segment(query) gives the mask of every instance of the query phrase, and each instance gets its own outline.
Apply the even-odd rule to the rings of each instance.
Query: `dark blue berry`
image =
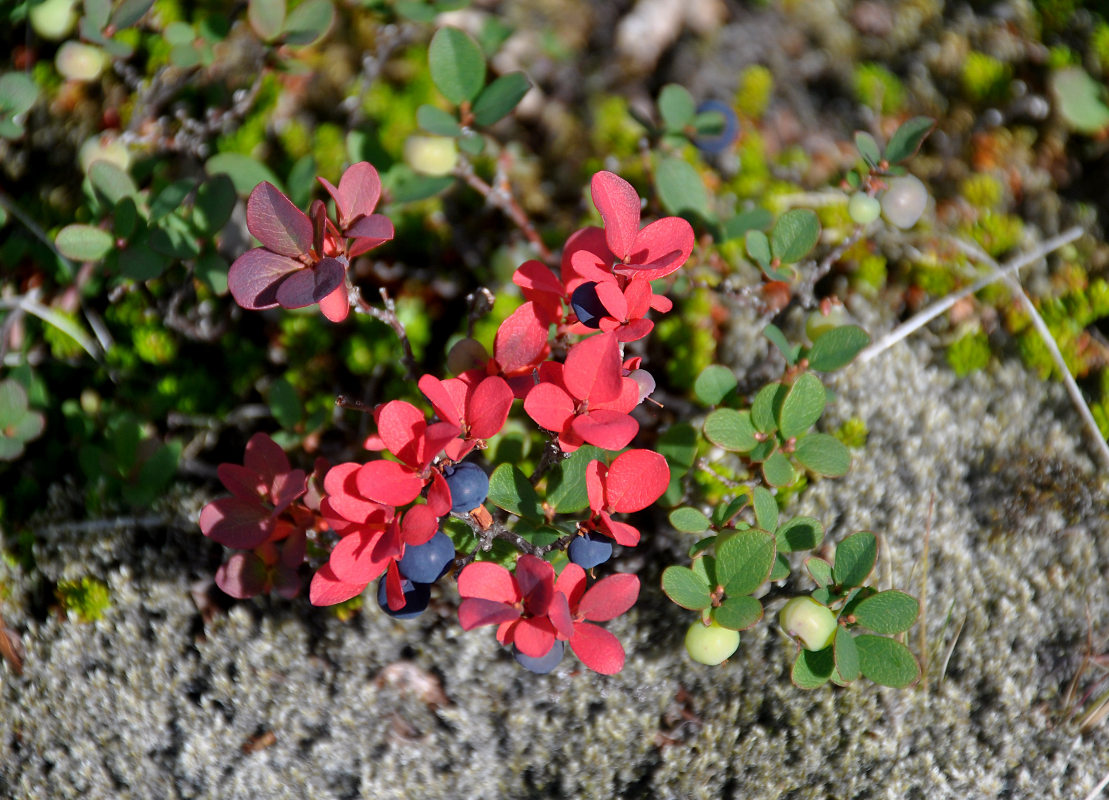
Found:
[[[579,285],[571,295],[571,306],[580,322],[587,327],[595,329],[600,328],[600,319],[608,314],[597,294],[596,289],[597,283],[591,281]]]
[[[452,511],[458,513],[466,513],[480,506],[486,499],[489,487],[489,478],[478,465],[468,462],[463,462],[444,470],[443,474],[450,489],[452,500]]]
[[[538,658],[525,655],[513,647],[514,657],[521,666],[537,674],[546,674],[550,672],[559,664],[563,657],[566,643],[557,639],[548,653]]]
[[[427,584],[434,583],[445,573],[453,562],[455,554],[453,542],[441,531],[437,531],[430,540],[420,545],[406,545],[403,556],[399,563],[399,568],[403,576],[414,582]]]
[[[389,608],[387,597],[386,580],[388,576],[382,576],[378,583],[377,602],[385,613],[395,618],[402,619],[410,619],[416,617],[427,608],[430,597],[430,588],[428,584],[420,583],[415,583],[407,579],[402,579],[402,588],[404,595],[405,605],[400,609],[395,611]]]
[[[580,566],[584,569],[591,569],[609,560],[613,551],[612,539],[596,532],[590,531],[584,535],[575,537],[568,546],[568,554],[570,561]]]
[[[697,148],[707,153],[716,154],[726,151],[739,136],[739,122],[737,116],[732,108],[723,102],[716,100],[709,100],[702,103],[697,109],[698,115],[710,112],[716,112],[723,116],[723,127],[718,131],[701,133],[693,137],[693,142]]]

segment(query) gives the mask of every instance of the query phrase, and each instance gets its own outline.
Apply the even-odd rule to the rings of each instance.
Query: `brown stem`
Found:
[[[397,316],[395,303],[384,287],[379,288],[379,292],[385,308],[380,309],[372,306],[363,298],[359,287],[352,287],[349,291],[349,298],[356,311],[369,315],[383,322],[393,329],[401,343],[404,351],[402,361],[405,367],[406,379],[412,381],[416,380],[418,368],[404,325]]]
[[[514,196],[505,171],[499,164],[494,186],[486,182],[474,172],[472,164],[465,160],[461,160],[454,173],[484,197],[487,203],[502,211],[523,233],[545,262],[551,263],[553,258],[552,253],[543,242],[533,224]]]

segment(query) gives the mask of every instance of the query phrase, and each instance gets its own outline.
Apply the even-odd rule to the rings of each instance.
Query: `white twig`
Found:
[[[956,239],[954,244],[970,257],[986,265],[990,270],[990,277],[1001,278],[1015,295],[1030,318],[1032,323],[1049,352],[1071,399],[1097,446],[1097,450],[1105,467],[1109,470],[1109,445],[1102,435],[1081,391],[1070,372],[1054,338],[1035,306],[1025,292],[1020,282],[1013,274],[1003,271],[993,258],[975,245]]]
[[[1095,800],[1100,793],[1109,785],[1109,772],[1102,779],[1086,797],[1084,800]]]
[[[1011,260],[1001,267],[999,272],[984,277],[973,284],[936,302],[861,351],[857,360],[861,362],[866,362],[907,337],[950,308],[962,299],[975,293],[1005,276],[1015,274],[1022,268],[1031,264],[1057,249],[1077,239],[1084,231],[1079,227],[1074,227],[1061,234],[1046,241],[1032,251]]]

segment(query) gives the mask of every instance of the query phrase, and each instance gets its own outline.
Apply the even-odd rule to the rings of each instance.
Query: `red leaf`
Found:
[[[639,530],[632,525],[614,520],[608,512],[602,510],[599,514],[601,521],[601,530],[623,546],[634,547],[639,543],[641,537]]]
[[[427,505],[437,517],[442,517],[449,513],[452,503],[449,487],[441,473],[433,470],[431,484],[428,492]]]
[[[521,595],[513,576],[506,568],[491,562],[475,561],[463,568],[459,576],[457,586],[459,595],[463,597],[481,598],[511,605],[520,601]]]
[[[637,600],[640,588],[640,582],[637,576],[624,573],[617,573],[603,578],[584,594],[576,613],[585,619],[598,622],[611,620],[629,610]]]
[[[268,571],[263,561],[256,554],[239,552],[231,555],[229,559],[217,569],[214,580],[220,589],[230,596],[239,599],[247,599],[265,592],[268,576]]]
[[[331,468],[324,477],[324,489],[329,504],[334,511],[349,521],[359,523],[369,523],[372,517],[374,523],[379,523],[383,526],[387,520],[386,509],[382,505],[366,500],[357,489],[356,475],[363,465],[351,462],[347,462]]]
[[[545,358],[548,351],[548,326],[541,321],[532,302],[528,301],[519,306],[499,327],[494,342],[494,357],[502,372],[507,376],[530,371]]]
[[[237,304],[248,310],[260,310],[278,306],[277,292],[282,282],[289,276],[305,267],[302,263],[291,258],[274,253],[264,248],[254,248],[241,255],[233,262],[228,273],[228,286]]]
[[[386,403],[375,410],[375,419],[379,434],[387,449],[407,464],[415,466],[418,456],[419,443],[425,434],[427,425],[424,413],[413,405],[404,401],[394,400]]]
[[[546,614],[554,592],[554,569],[550,563],[533,555],[523,554],[516,561],[515,580],[523,599],[526,611],[534,616],[541,616]]]
[[[565,640],[569,639],[573,633],[573,621],[567,596],[561,592],[555,591],[549,606],[547,616],[556,632],[557,638]]]
[[[257,502],[249,503],[234,497],[224,497],[216,500],[206,505],[202,510],[199,521],[202,533],[215,541],[231,548],[249,550],[268,540],[274,532],[276,525],[275,518],[271,516],[269,510]]]
[[[636,235],[639,229],[640,211],[640,199],[635,189],[626,181],[611,172],[602,171],[595,174],[591,181],[591,193],[594,204],[600,213],[604,223],[606,243],[609,249],[621,260],[630,252],[636,240]]]
[[[587,580],[585,570],[578,565],[571,562],[564,567],[557,579],[555,585],[556,591],[562,593],[567,599],[569,607],[572,611],[576,609],[581,598],[586,589]]]
[[[225,463],[217,466],[217,475],[224,487],[236,497],[245,502],[260,502],[262,497],[268,496],[269,487],[265,479],[255,470],[235,464]]]
[[[547,294],[561,296],[565,293],[561,282],[551,269],[541,262],[536,260],[529,260],[520,265],[513,274],[512,281],[522,289],[525,297],[530,300],[536,300],[536,296]]]
[[[395,560],[389,560],[386,575],[386,590],[387,604],[390,610],[395,611],[401,610],[405,605],[405,601],[402,580]]]
[[[615,271],[652,280],[665,276],[681,267],[692,252],[695,240],[693,229],[687,221],[679,217],[667,217],[649,224],[638,233],[633,247],[627,255],[625,267],[618,265]]]
[[[564,362],[563,379],[570,394],[589,403],[611,401],[621,394],[621,368],[619,346],[615,337],[608,333],[602,333],[579,342],[570,349]]]
[[[274,477],[270,494],[270,499],[274,506],[273,514],[277,515],[284,511],[293,502],[307,492],[307,474],[298,469]]]
[[[560,433],[574,414],[574,401],[569,395],[556,385],[549,383],[539,383],[530,390],[524,401],[524,410],[541,428]]]
[[[627,319],[638,319],[644,317],[649,310],[651,298],[653,293],[649,282],[641,277],[636,276],[629,282],[624,291],[624,295],[627,305]]]
[[[590,509],[595,513],[600,512],[604,507],[604,481],[607,471],[606,465],[602,461],[594,460],[587,465],[585,472],[586,486]]]
[[[586,442],[606,450],[619,450],[627,446],[639,431],[639,424],[634,418],[623,412],[605,409],[597,409],[587,414],[576,416],[571,423],[572,430]]]
[[[577,230],[566,240],[561,260],[561,274],[566,293],[571,294],[581,283],[589,281],[602,281],[611,277],[611,268],[614,258],[606,243],[604,229],[593,226]]]
[[[393,506],[403,506],[415,500],[419,495],[425,482],[410,469],[395,462],[384,460],[378,460],[362,465],[355,477],[357,489],[361,495],[376,502]]]
[[[420,504],[412,507],[405,513],[401,523],[401,534],[405,545],[417,546],[426,543],[435,535],[438,527],[438,517],[428,505]]]
[[[291,466],[285,451],[268,435],[264,433],[255,433],[246,445],[244,459],[244,466],[261,474],[268,484],[276,476],[290,471]]]
[[[468,399],[466,405],[467,420],[469,424],[469,438],[480,439],[487,439],[499,433],[505,423],[514,398],[512,391],[505,380],[498,376],[489,376],[478,385]]]
[[[457,426],[461,426],[462,409],[458,403],[458,399],[449,389],[446,383],[429,374],[425,374],[418,380],[418,387],[431,404],[435,412],[441,420],[451,423]],[[466,387],[462,384],[463,398]]]
[[[520,620],[513,630],[512,641],[518,651],[533,658],[539,658],[546,655],[554,645],[556,638],[554,627],[546,617],[535,617]]]
[[[437,422],[428,426],[424,436],[420,441],[417,450],[417,466],[422,471],[437,457],[450,442],[460,435],[461,431],[458,426],[445,422]]]
[[[312,604],[318,606],[328,606],[343,602],[357,596],[366,588],[366,584],[352,584],[341,581],[334,574],[329,565],[325,564],[314,575],[310,585],[309,598]]]
[[[283,308],[292,309],[305,307],[321,301],[344,283],[346,275],[345,267],[339,260],[332,258],[324,258],[317,265],[292,272],[278,287],[276,294],[277,301]]]
[[[601,674],[609,675],[619,673],[625,662],[625,652],[618,639],[608,631],[586,622],[577,622],[574,627],[574,634],[570,641],[571,648],[577,657],[589,668]]]
[[[250,232],[268,249],[278,254],[293,257],[307,254],[312,249],[313,235],[313,226],[308,216],[294,205],[291,200],[269,182],[262,182],[255,187],[248,198],[246,209],[247,226]]]
[[[483,598],[467,597],[460,602],[458,611],[460,626],[467,631],[480,626],[496,624],[501,625],[518,619],[520,614],[519,610],[508,604]]]
[[[333,548],[328,562],[335,577],[347,583],[365,585],[377,578],[384,572],[391,558],[375,558],[375,547],[384,534],[380,531],[366,532],[359,531],[342,537]]]
[[[381,192],[381,181],[377,171],[370,163],[363,161],[352,165],[344,171],[339,181],[337,205],[342,205],[342,211],[348,220],[372,214],[379,200]]]
[[[616,457],[610,466],[606,480],[606,507],[613,511],[626,513],[640,510],[652,504],[665,492],[670,480],[670,471],[665,458],[661,454],[649,450],[639,449],[627,451]]]
[[[629,307],[624,294],[620,289],[615,280],[610,279],[597,283],[596,288],[598,298],[610,316],[621,322],[627,319],[629,315]]]
[[[341,285],[319,301],[321,313],[330,321],[334,323],[342,322],[348,316],[350,307],[346,285]]]
[[[380,214],[375,214],[361,218],[345,231],[345,235],[353,239],[348,251],[348,256],[352,259],[394,238],[395,230],[392,221]]]
[[[636,341],[645,337],[650,333],[655,324],[649,319],[640,318],[631,320],[628,324],[623,326],[616,331],[617,338],[621,342],[629,342]]]

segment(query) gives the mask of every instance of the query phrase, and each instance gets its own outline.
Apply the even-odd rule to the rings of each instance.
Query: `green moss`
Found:
[[[1090,49],[1097,62],[1102,74],[1109,72],[1109,23],[1101,22],[1096,26],[1091,35],[1090,40]]]
[[[986,367],[990,361],[991,352],[988,338],[985,333],[979,329],[968,332],[947,347],[945,356],[948,363],[956,374],[961,377]]]
[[[337,184],[339,180],[346,157],[345,132],[340,126],[332,123],[321,123],[316,127],[312,141],[312,152],[317,165],[317,173]]]
[[[328,607],[329,611],[342,622],[347,622],[360,612],[364,604],[363,594],[359,594],[354,597],[342,602]]]
[[[627,100],[616,94],[595,98],[591,104],[592,125],[590,129],[590,141],[594,151],[619,158],[631,156],[637,152],[639,139],[645,131],[630,115]]]
[[[716,352],[716,338],[712,318],[712,296],[707,290],[699,289],[694,291],[683,301],[678,302],[675,309],[656,325],[654,336],[668,349],[670,356],[666,362],[665,367],[670,384],[681,392],[690,389],[700,372],[714,361]]]
[[[729,184],[729,188],[734,192],[739,200],[750,199],[761,199],[771,179],[770,166],[766,157],[765,141],[757,129],[752,128],[744,132],[736,144],[736,152],[742,167]]]
[[[860,259],[854,274],[853,283],[856,289],[867,294],[872,294],[885,285],[888,275],[886,258],[882,254],[875,253],[867,255]]]
[[[864,420],[858,417],[852,417],[847,420],[837,428],[834,434],[845,446],[852,448],[860,448],[864,446],[867,440],[869,433],[868,428]]]
[[[265,139],[268,125],[281,93],[281,88],[277,76],[272,74],[262,77],[261,85],[252,110],[233,131],[220,137],[217,143],[217,152],[232,152],[250,156],[254,156],[254,151]]]
[[[1011,73],[1011,69],[1009,65],[985,53],[973,51],[968,54],[963,66],[961,81],[964,91],[975,102],[986,102],[1003,100],[1008,96]]]
[[[111,606],[109,591],[107,585],[96,579],[87,576],[75,581],[59,581],[56,590],[56,596],[66,613],[84,622],[89,622],[101,619],[105,610]]]
[[[294,161],[308,154],[312,148],[312,135],[300,119],[291,119],[281,129],[278,134],[279,140],[290,159]]]
[[[932,262],[914,263],[911,272],[911,281],[931,296],[941,296],[950,293],[956,286],[956,279],[949,267],[941,263]]]
[[[977,173],[965,178],[960,187],[960,191],[965,200],[977,209],[984,210],[991,210],[999,208],[1004,197],[1004,188],[999,178],[992,174],[986,173]]]
[[[43,337],[50,348],[51,354],[55,359],[64,360],[79,358],[84,352],[80,344],[59,328],[43,322]],[[59,315],[65,317],[74,327],[84,330],[84,326],[76,313],[63,311],[56,311]]]
[[[1091,411],[1103,437],[1109,437],[1109,369],[1102,369],[1099,375],[1098,386],[1099,395],[1097,400],[1091,404]]]
[[[875,63],[863,63],[856,67],[853,77],[853,89],[859,102],[884,114],[895,114],[901,111],[906,101],[906,91],[900,79],[885,67]]]
[[[976,223],[968,233],[989,255],[997,257],[1016,247],[1020,242],[1023,236],[1023,221],[1015,215],[986,211],[980,215]]]
[[[742,114],[754,119],[761,119],[767,108],[772,97],[773,89],[773,76],[770,70],[765,66],[756,64],[748,66],[740,73],[739,82],[735,97],[735,104],[738,111]]]
[[[132,334],[132,340],[135,354],[144,362],[156,365],[164,365],[173,361],[177,357],[178,346],[174,337],[166,329],[156,326],[149,325],[135,329]]]

